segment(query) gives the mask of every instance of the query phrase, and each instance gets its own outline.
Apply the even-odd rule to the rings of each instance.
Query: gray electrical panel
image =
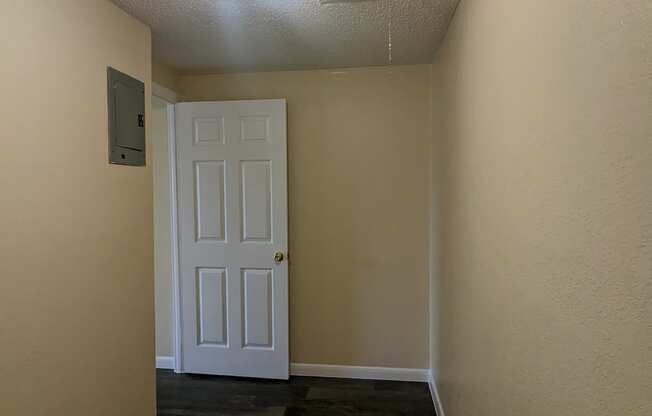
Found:
[[[144,83],[113,68],[107,67],[108,89],[108,122],[109,144],[109,163],[140,166],[145,165],[146,156],[145,141],[145,106]]]

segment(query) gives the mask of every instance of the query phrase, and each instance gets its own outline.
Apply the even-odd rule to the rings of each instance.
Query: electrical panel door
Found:
[[[110,67],[107,68],[108,89],[109,162],[114,164],[133,165],[140,166],[145,164],[146,157],[145,140],[145,98],[144,83]]]

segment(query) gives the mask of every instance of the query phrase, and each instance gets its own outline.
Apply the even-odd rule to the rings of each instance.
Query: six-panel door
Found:
[[[176,122],[181,308],[181,367],[184,372],[287,379],[289,371],[288,342],[288,267],[286,261],[274,262],[274,254],[287,251],[287,211],[286,106],[284,100],[181,103],[176,105]]]

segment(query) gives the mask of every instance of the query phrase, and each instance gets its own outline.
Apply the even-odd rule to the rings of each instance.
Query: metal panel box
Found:
[[[107,67],[108,89],[108,123],[109,145],[109,163],[140,166],[145,165],[146,158],[145,139],[145,108],[144,83],[113,68]]]

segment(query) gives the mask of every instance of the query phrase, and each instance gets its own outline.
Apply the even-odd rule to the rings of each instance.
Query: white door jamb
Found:
[[[172,295],[172,321],[172,367],[176,373],[181,373],[183,368],[181,360],[181,343],[180,334],[181,328],[179,263],[177,202],[176,173],[177,168],[176,151],[175,118],[175,109],[174,105],[178,100],[177,94],[173,91],[156,83],[152,82],[152,95],[156,96],[167,102],[167,111],[168,127],[167,125],[168,139],[167,143],[168,149],[168,176],[170,217],[169,222],[170,226],[171,262],[170,266],[172,282],[171,281]]]

